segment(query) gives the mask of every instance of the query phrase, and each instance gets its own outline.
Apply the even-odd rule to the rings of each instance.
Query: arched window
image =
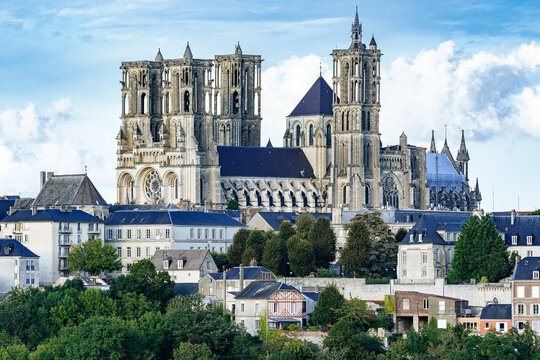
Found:
[[[290,194],[292,202],[292,207],[297,207],[296,199],[293,192],[291,190]]]
[[[303,191],[302,194],[303,206],[304,208],[309,207],[308,200],[308,199],[305,193]]]
[[[201,177],[199,181],[200,185],[200,204],[204,204],[204,185],[203,180]]]
[[[127,94],[125,94],[123,98],[123,115],[125,115],[129,113],[129,95]]]
[[[190,108],[190,96],[189,91],[185,91],[184,94],[184,112],[189,112]]]
[[[296,127],[295,142],[296,146],[300,146],[300,134],[301,132],[300,125],[297,125]]]
[[[345,130],[344,125],[344,113],[342,113],[341,116],[341,130],[343,131]]]
[[[262,207],[262,198],[259,192],[257,190],[256,195],[257,201],[257,205],[258,207]]]
[[[349,131],[349,112],[347,112],[346,119],[346,130]]]
[[[246,200],[246,206],[251,206],[251,203],[249,193],[246,191],[244,191],[244,195]]]
[[[281,207],[285,207],[286,206],[285,201],[284,194],[283,196],[282,192],[279,192],[280,204]]]
[[[365,205],[369,205],[370,203],[369,188],[370,187],[366,185],[364,188],[365,194]]]
[[[316,193],[314,191],[312,195],[313,196],[314,202],[314,207],[318,207],[319,206],[318,202],[318,198]]]
[[[146,95],[144,92],[141,96],[141,114],[145,114],[145,111]]]
[[[267,206],[271,207],[274,207],[274,204],[273,197],[270,191],[268,191],[267,194],[269,205]]]
[[[499,299],[496,297],[494,297],[493,300],[492,300],[494,304],[498,304],[499,303]]]
[[[345,186],[343,187],[342,196],[342,202],[343,204],[347,204],[347,186]]]
[[[367,121],[366,122],[366,130],[369,131],[370,131],[371,127],[370,122],[370,114],[369,110],[366,114]]]
[[[239,96],[237,91],[236,90],[233,94],[232,99],[232,110],[233,114],[237,114],[239,111]]]
[[[331,147],[332,143],[331,134],[331,125],[329,124],[327,124],[326,131],[326,145],[327,147]]]
[[[369,142],[365,142],[364,145],[363,152],[364,158],[363,156],[364,164],[364,170],[365,174],[371,174],[371,145]]]
[[[309,145],[313,145],[314,141],[313,140],[313,124],[310,124],[309,129]]]

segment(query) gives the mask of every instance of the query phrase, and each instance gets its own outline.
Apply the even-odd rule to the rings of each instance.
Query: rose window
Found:
[[[144,183],[144,187],[145,193],[148,198],[154,202],[158,202],[161,197],[161,184],[159,176],[157,172],[154,170],[149,172],[146,177]]]

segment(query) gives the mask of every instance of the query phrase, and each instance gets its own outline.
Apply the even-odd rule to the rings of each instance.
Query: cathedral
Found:
[[[350,210],[392,208],[470,210],[478,207],[481,197],[477,181],[475,190],[468,186],[468,153],[463,135],[460,148],[455,161],[446,142],[439,154],[433,136],[430,150],[409,144],[404,133],[400,136],[398,145],[382,146],[379,129],[380,95],[380,63],[382,54],[373,36],[367,47],[362,41],[362,28],[357,12],[352,24],[350,47],[331,51],[333,68],[332,88],[320,75],[287,118],[282,147],[273,147],[270,141],[261,148],[261,56],[244,54],[238,42],[233,54],[217,55],[212,59],[194,59],[188,42],[182,59],[165,59],[159,50],[154,60],[122,62],[122,103],[121,124],[117,139],[117,199],[120,204],[169,203],[220,208],[233,198],[244,208],[252,207],[272,211],[328,211],[335,206]]]

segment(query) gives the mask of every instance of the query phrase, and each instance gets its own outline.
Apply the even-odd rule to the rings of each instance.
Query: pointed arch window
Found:
[[[301,130],[300,125],[297,125],[296,127],[295,142],[296,146],[300,146],[300,136]]]
[[[190,106],[190,96],[189,91],[185,91],[184,94],[184,112],[189,112]]]
[[[146,109],[145,108],[146,99],[146,95],[144,92],[141,96],[141,114],[145,114]]]
[[[327,147],[331,147],[332,143],[331,134],[331,125],[329,124],[327,124],[326,131],[326,145]]]
[[[313,124],[310,124],[309,129],[309,144],[310,146],[314,144],[313,133]]]
[[[342,196],[342,202],[343,204],[347,204],[347,186],[345,186],[343,187]]]

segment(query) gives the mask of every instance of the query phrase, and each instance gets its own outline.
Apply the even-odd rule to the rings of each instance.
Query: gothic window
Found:
[[[204,186],[203,179],[201,178],[199,179],[200,195],[200,204],[204,204]]]
[[[365,111],[362,111],[361,114],[361,130],[364,131],[366,130],[366,115]]]
[[[257,202],[257,206],[260,207],[262,206],[262,198],[259,192],[257,190],[256,194]]]
[[[157,171],[153,170],[146,175],[144,182],[144,187],[145,193],[148,199],[156,204],[160,200],[161,196],[161,182]]]
[[[251,206],[251,202],[249,194],[247,191],[244,191],[244,195],[246,200],[246,206]]]
[[[267,206],[272,207],[274,206],[273,197],[270,191],[268,191],[267,194],[269,205]]]
[[[366,114],[366,130],[369,131],[370,131],[371,127],[370,122],[370,114],[369,110]]]
[[[364,144],[363,154],[364,170],[365,174],[371,174],[371,145],[367,140]]]
[[[395,208],[399,208],[399,195],[398,188],[394,180],[390,175],[383,182],[383,205],[388,206]]]
[[[309,207],[308,200],[308,199],[305,193],[303,191],[302,194],[303,206],[304,208]]]
[[[221,124],[219,130],[219,144],[222,145],[226,145],[226,136],[225,125],[223,124]]]
[[[146,99],[146,95],[144,92],[141,96],[141,114],[145,114],[146,109],[145,108]]]
[[[364,188],[365,198],[365,205],[369,205],[370,203],[370,190],[368,185],[367,184]]]
[[[293,192],[291,190],[290,195],[292,203],[292,207],[297,207],[296,199]]]
[[[343,204],[347,204],[347,186],[345,186],[343,187],[342,196],[342,202]]]
[[[285,198],[283,194],[281,193],[283,192],[279,192],[280,204],[281,207],[285,207],[286,206],[285,202]]]
[[[233,94],[232,99],[232,110],[233,114],[237,114],[239,110],[239,96],[237,91],[236,90]]]
[[[123,98],[123,115],[125,115],[129,113],[129,95],[127,94],[125,94]]]
[[[301,130],[300,125],[297,125],[296,127],[295,142],[296,146],[300,146],[300,136]]]
[[[190,96],[189,91],[185,91],[184,94],[184,112],[189,112],[190,108]]]
[[[313,196],[314,202],[314,207],[318,207],[319,206],[317,194],[314,191],[312,195]]]
[[[326,145],[327,147],[331,147],[332,143],[331,134],[331,125],[329,124],[327,124],[326,131]]]
[[[313,136],[313,124],[310,124],[309,129],[309,145],[313,145],[314,141]]]
[[[349,131],[349,112],[347,112],[346,119],[346,130]]]
[[[341,116],[341,131],[344,131],[345,127],[344,129],[344,113],[342,113]]]

